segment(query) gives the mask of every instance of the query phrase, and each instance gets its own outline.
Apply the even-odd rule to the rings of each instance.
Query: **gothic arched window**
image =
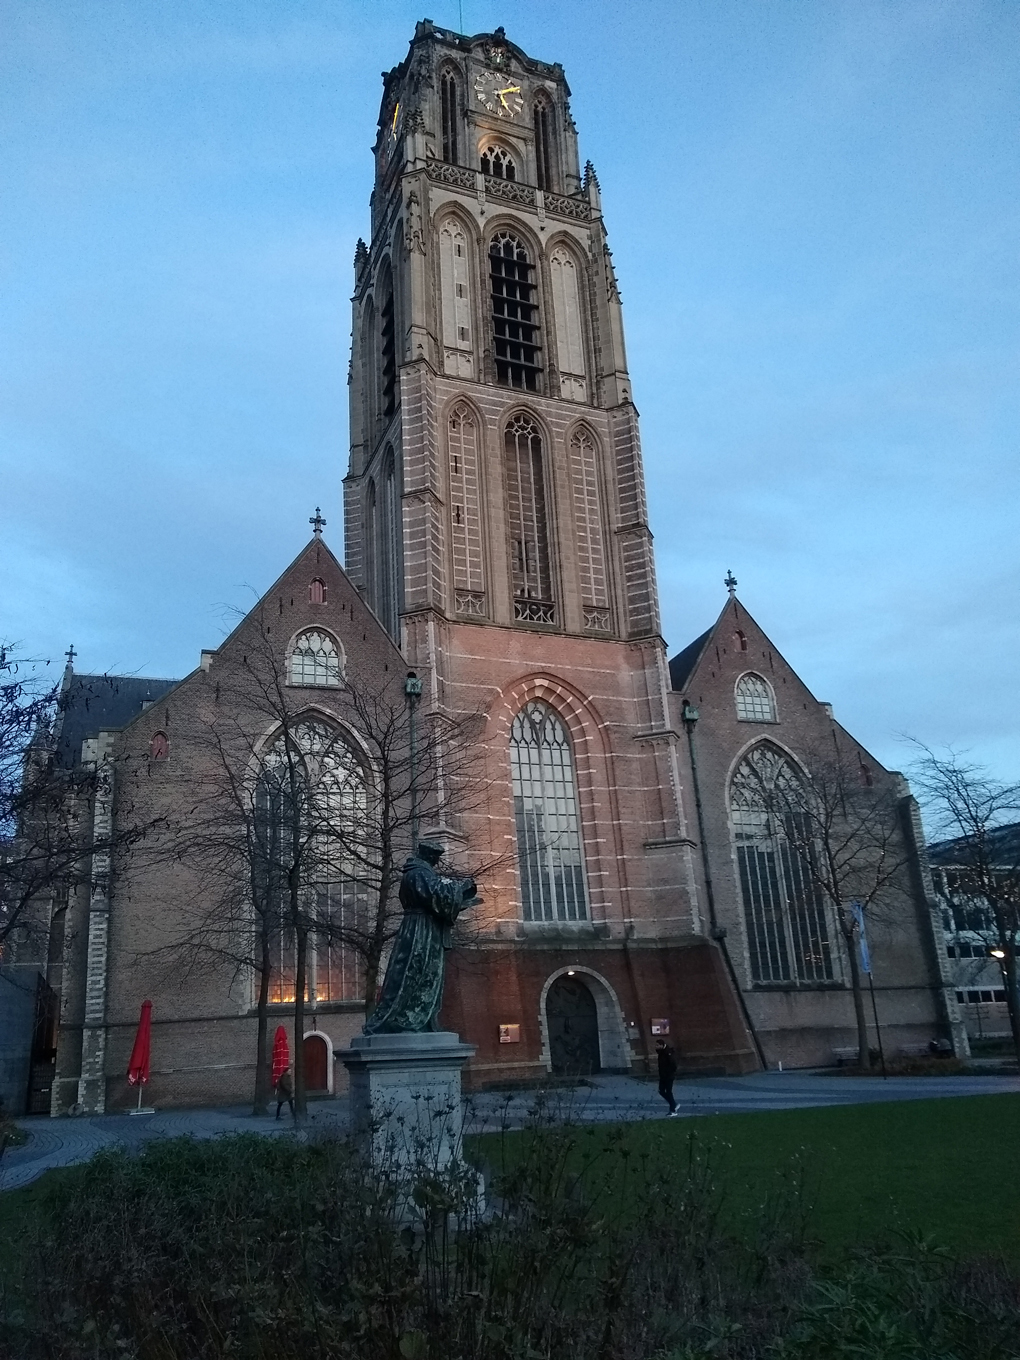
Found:
[[[550,559],[541,435],[535,422],[528,415],[518,414],[508,422],[504,437],[504,460],[512,591],[516,618],[526,621],[551,623],[555,621]]]
[[[451,68],[446,68],[442,71],[440,86],[441,110],[442,160],[452,164],[458,164],[458,133],[461,105],[458,76]]]
[[[482,173],[497,178],[513,181],[517,179],[517,171],[515,162],[509,151],[497,144],[490,144],[481,151],[480,166]]]
[[[537,182],[538,187],[545,191],[554,190],[556,181],[555,170],[555,138],[553,109],[548,97],[539,93],[534,100],[534,122]]]
[[[310,630],[300,633],[295,641],[290,655],[289,680],[292,685],[319,687],[338,687],[342,684],[343,661],[337,644],[330,634],[317,630]]]
[[[309,585],[309,603],[318,605],[325,603],[326,591],[326,583],[320,578],[313,578]]]
[[[541,368],[536,286],[532,281],[533,269],[526,248],[516,236],[502,230],[492,238],[489,251],[496,376],[499,384],[536,392]]]
[[[439,230],[439,251],[443,345],[445,371],[451,375],[470,378],[474,377],[474,361],[472,339],[472,311],[470,266],[467,237],[464,229],[456,219],[446,219]]]
[[[806,789],[793,765],[777,748],[765,743],[754,747],[737,767],[730,787],[730,810],[745,921],[752,982],[759,983],[808,983],[833,980],[833,965],[824,906],[807,858],[813,855]]]
[[[608,615],[609,598],[597,445],[591,432],[586,426],[579,426],[572,434],[569,445],[576,539],[575,543],[582,603],[586,626],[607,629],[610,623]]]
[[[168,759],[169,753],[169,741],[165,732],[161,731],[156,731],[151,738],[149,751],[150,757],[153,761],[159,761]]]
[[[379,400],[378,409],[384,421],[388,420],[395,410],[397,389],[396,382],[396,358],[394,292],[392,278],[387,274],[383,284],[379,316]]]
[[[554,709],[538,700],[527,703],[514,719],[511,729],[510,754],[523,916],[526,921],[579,921],[587,918],[581,833],[572,752],[566,729]]]
[[[342,943],[367,928],[367,893],[357,874],[366,846],[371,840],[364,768],[338,730],[323,721],[303,721],[282,732],[266,751],[254,793],[252,884],[255,910],[269,930],[272,965],[270,1001],[291,1004],[296,994],[298,933],[306,938],[305,994],[308,1001],[347,1001],[360,999],[363,990],[358,955]]]
[[[392,448],[388,448],[384,460],[381,489],[381,503],[379,516],[378,565],[378,586],[379,596],[377,608],[381,621],[391,636],[396,637],[398,610],[398,512],[394,456]]]
[[[452,574],[455,591],[455,608],[459,614],[480,615],[485,613],[479,473],[480,435],[477,418],[469,406],[460,402],[449,415],[448,433],[450,505],[450,532],[452,555]]]
[[[741,676],[736,683],[735,690],[736,716],[740,721],[773,722],[777,720],[773,693],[767,681],[759,675],[749,672]]]
[[[552,251],[549,259],[557,358],[560,375],[561,396],[567,400],[583,401],[587,398],[583,333],[581,314],[581,294],[578,265],[572,253],[560,245]]]

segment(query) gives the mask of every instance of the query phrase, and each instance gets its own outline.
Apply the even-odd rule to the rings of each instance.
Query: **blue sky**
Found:
[[[1017,475],[1020,6],[1013,1],[727,0],[544,0],[430,0],[424,12],[441,25],[479,32],[498,26],[533,55],[565,64],[584,156],[596,163],[623,299],[635,399],[640,410],[666,638],[675,653],[717,616],[728,567],[739,577],[739,596],[820,699],[888,765],[908,760],[900,734],[965,748],[1004,778],[1019,779]],[[366,229],[381,71],[401,60],[422,8],[399,0],[5,0],[0,22],[0,634],[56,658],[73,640],[81,669],[182,676],[230,625],[228,610],[266,588],[302,546],[317,503],[340,550],[353,249]]]

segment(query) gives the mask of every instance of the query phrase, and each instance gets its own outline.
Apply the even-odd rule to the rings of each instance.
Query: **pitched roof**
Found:
[[[715,625],[713,625],[668,662],[672,689],[677,692],[684,688],[713,632]]]
[[[156,679],[108,675],[71,674],[62,691],[55,734],[55,763],[69,770],[80,763],[83,741],[98,734],[100,730],[121,728],[141,713],[145,707],[164,696],[179,681],[170,679]]]
[[[989,856],[993,864],[998,864],[1005,868],[1012,868],[1020,864],[1020,822],[996,827],[987,833]],[[968,864],[971,860],[969,849],[971,837],[959,837],[929,844],[928,849],[929,860],[933,865],[950,867]]]

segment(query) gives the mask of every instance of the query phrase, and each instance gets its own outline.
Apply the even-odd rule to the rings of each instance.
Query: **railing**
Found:
[[[538,191],[534,186],[489,175],[483,175],[484,191],[487,198],[500,199],[531,208],[538,208]],[[429,157],[426,162],[426,173],[433,181],[473,192],[477,189],[478,171]],[[552,215],[579,221],[589,221],[591,216],[591,205],[587,198],[567,196],[546,192],[543,196],[544,211]]]
[[[553,603],[521,598],[514,598],[514,616],[516,620],[526,622],[548,624],[555,624],[555,607]]]

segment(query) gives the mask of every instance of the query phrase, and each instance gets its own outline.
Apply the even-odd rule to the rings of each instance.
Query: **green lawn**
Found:
[[[888,1241],[897,1229],[923,1232],[962,1257],[1000,1256],[1020,1266],[1020,1094],[1005,1094],[829,1108],[713,1116],[612,1126],[588,1126],[579,1145],[589,1150],[619,1137],[623,1148],[683,1166],[691,1132],[710,1147],[718,1181],[724,1186],[729,1222],[736,1225],[742,1212],[760,1206],[765,1189],[779,1186],[799,1157],[805,1167],[810,1204],[809,1233],[829,1254],[847,1246]],[[478,1156],[493,1165],[501,1155],[498,1134],[471,1140]]]

